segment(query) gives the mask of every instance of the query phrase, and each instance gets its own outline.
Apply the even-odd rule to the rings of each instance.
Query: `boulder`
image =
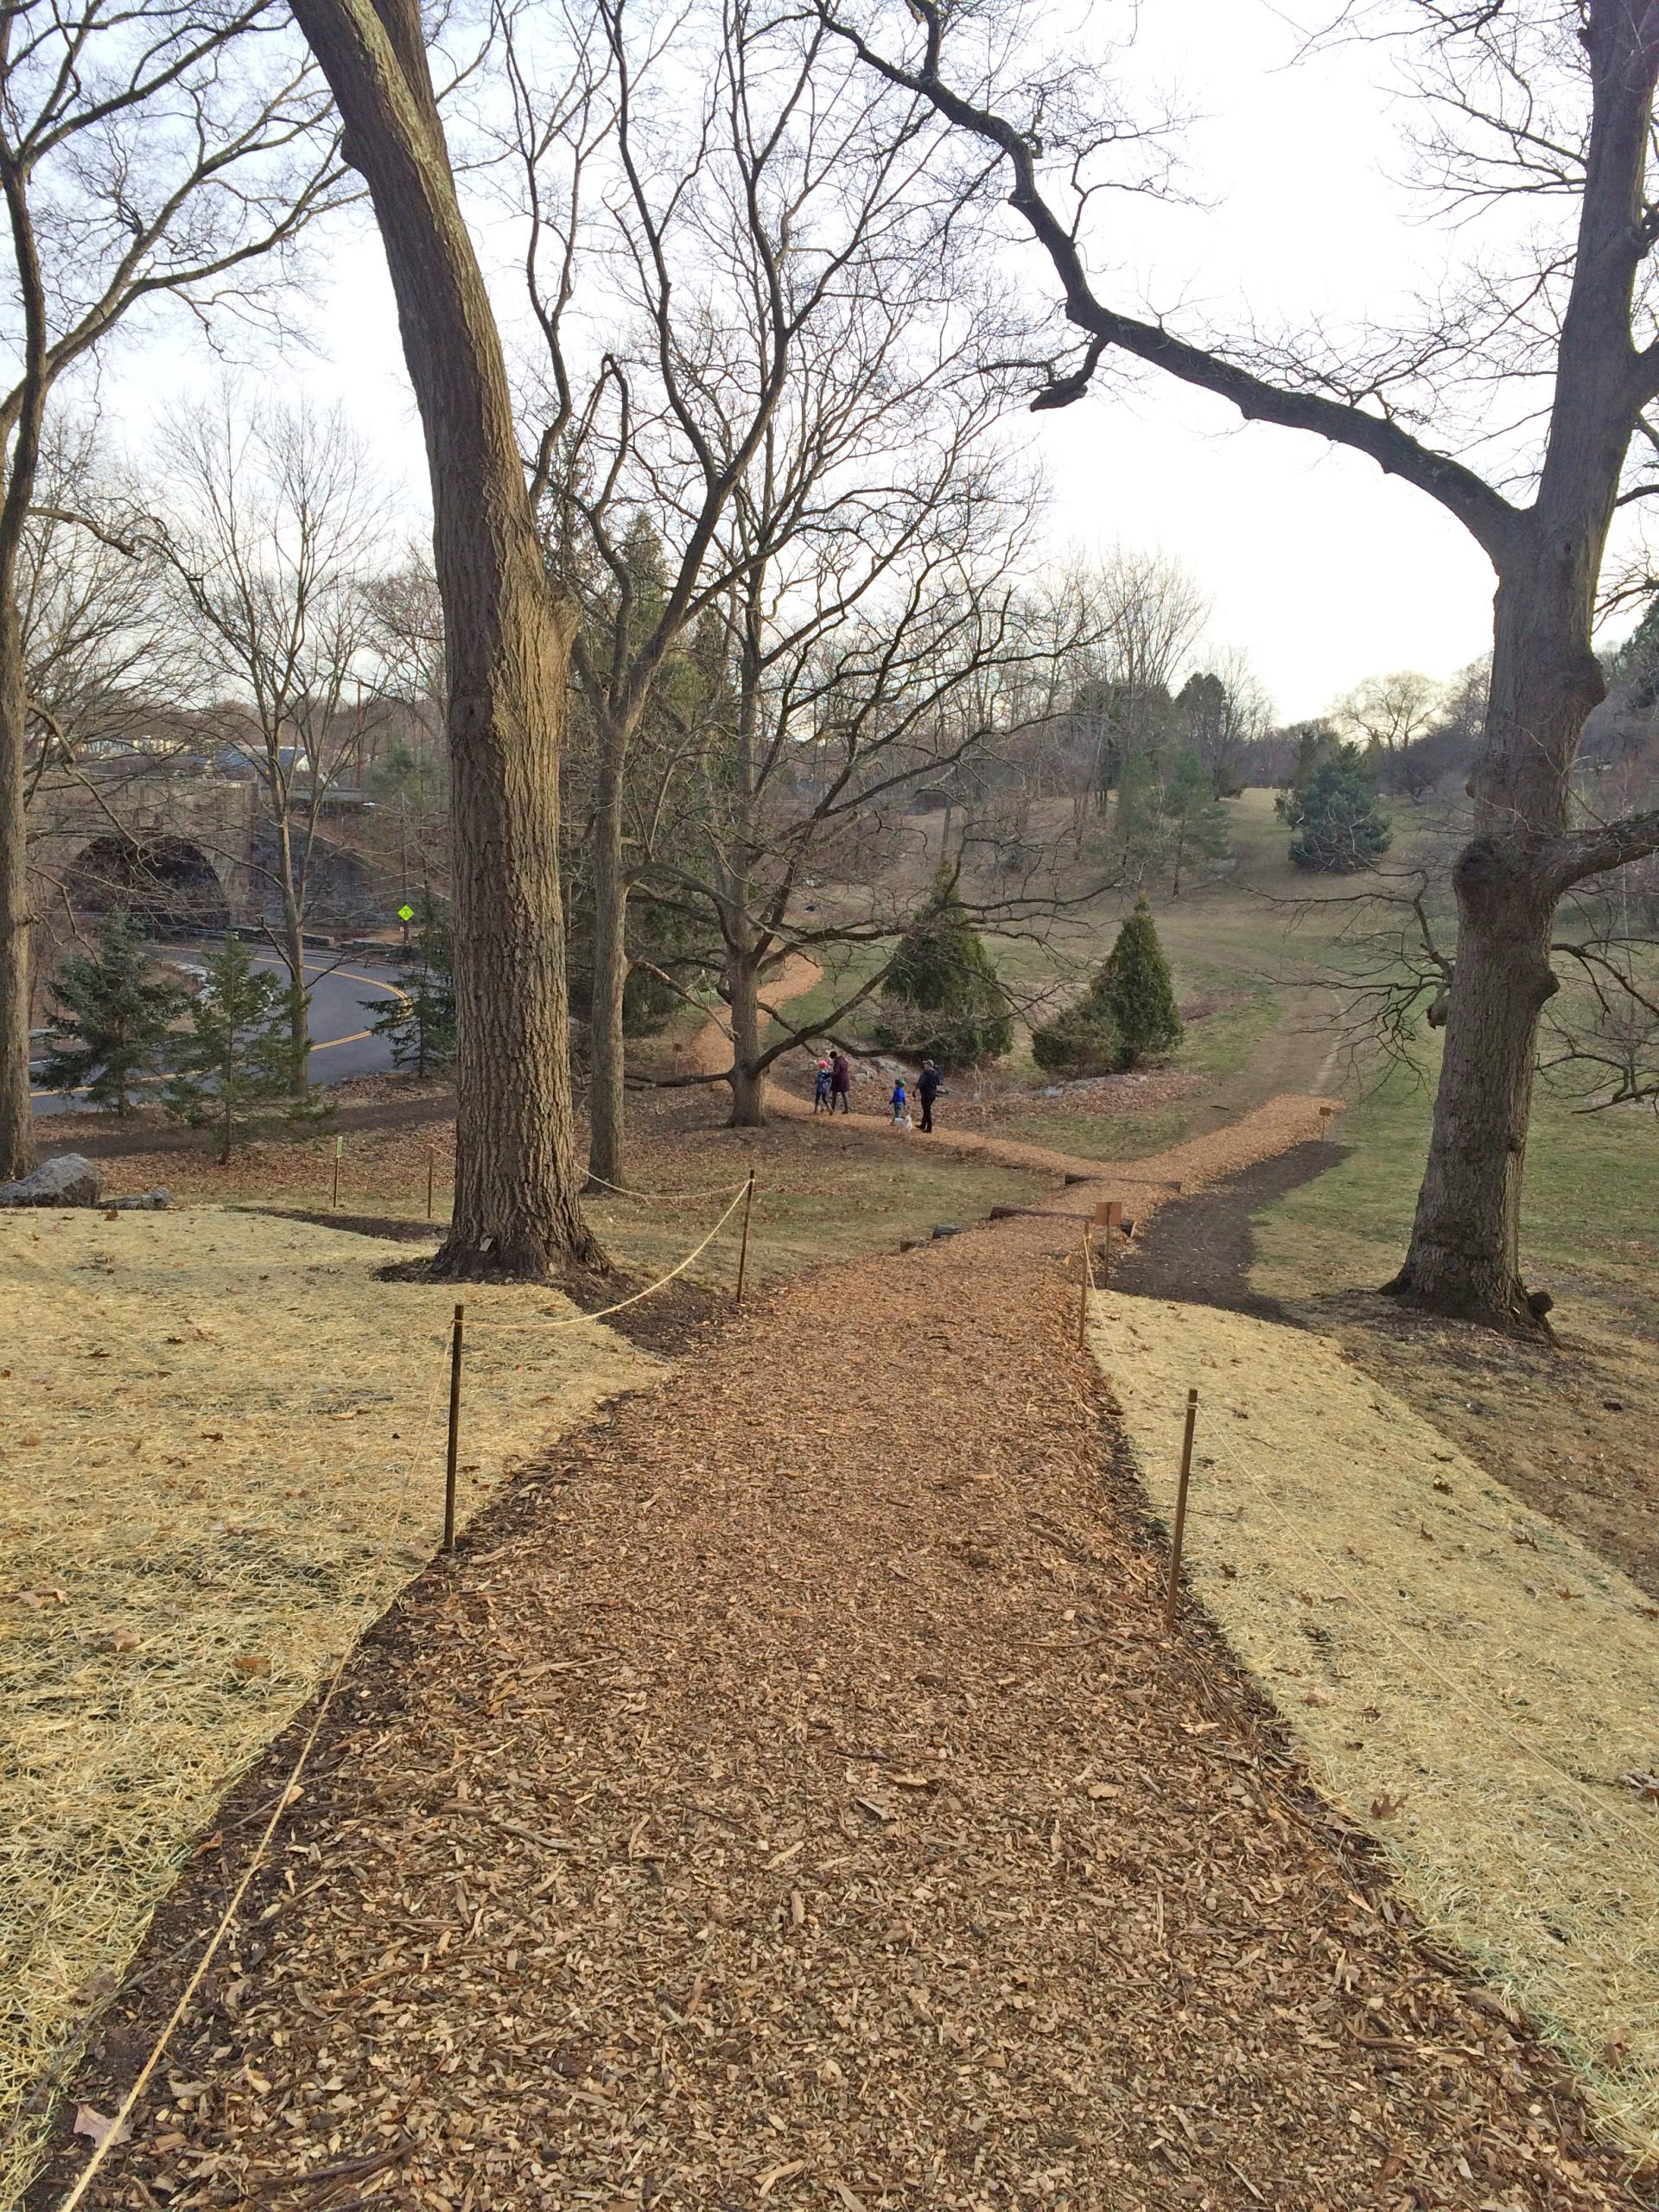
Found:
[[[71,1154],[48,1160],[29,1176],[16,1182],[0,1185],[0,1207],[49,1207],[91,1205],[99,1203],[101,1185],[98,1173],[85,1157]]]
[[[170,1205],[170,1192],[165,1186],[159,1186],[138,1195],[105,1201],[106,1211],[168,1210]]]

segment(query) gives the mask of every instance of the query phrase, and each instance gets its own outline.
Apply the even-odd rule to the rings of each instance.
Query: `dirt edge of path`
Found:
[[[1279,1300],[1254,1290],[1249,1278],[1258,1256],[1255,1219],[1266,1207],[1329,1172],[1348,1156],[1348,1147],[1312,1138],[1258,1161],[1192,1195],[1166,1200],[1159,1207],[1114,1273],[1113,1287],[1125,1294],[1218,1307],[1294,1325],[1295,1319]]]

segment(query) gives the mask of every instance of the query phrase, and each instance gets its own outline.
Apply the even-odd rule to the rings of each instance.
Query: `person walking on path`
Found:
[[[931,1059],[924,1059],[916,1088],[923,1112],[919,1126],[921,1133],[933,1133],[932,1112],[934,1102],[941,1088],[941,1072]]]
[[[844,1053],[836,1050],[831,1063],[831,1112],[837,1103],[843,1113],[850,1113],[849,1096],[851,1075],[850,1065]]]
[[[890,1099],[893,1123],[895,1128],[908,1128],[910,1123],[906,1090],[901,1076],[896,1080]]]
[[[818,1062],[815,1082],[814,1114],[831,1110],[831,1075],[830,1064],[827,1058],[822,1058]]]

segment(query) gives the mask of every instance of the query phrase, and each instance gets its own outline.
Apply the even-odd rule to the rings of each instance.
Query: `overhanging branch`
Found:
[[[938,0],[907,0],[912,13],[927,30],[927,59],[918,67],[906,67],[877,53],[857,30],[836,18],[830,0],[817,0],[822,20],[885,80],[927,102],[949,121],[1001,150],[1014,180],[1007,200],[1047,256],[1061,285],[1066,317],[1091,340],[1084,363],[1074,375],[1046,386],[1032,404],[1043,410],[1067,404],[1082,397],[1103,351],[1112,346],[1233,404],[1245,419],[1313,433],[1358,452],[1431,497],[1457,518],[1501,569],[1529,518],[1465,464],[1424,445],[1391,420],[1324,395],[1281,386],[1162,327],[1109,308],[1096,295],[1074,232],[1046,199],[1038,177],[1038,152],[1030,137],[999,111],[969,99],[945,83],[938,70],[944,14]]]

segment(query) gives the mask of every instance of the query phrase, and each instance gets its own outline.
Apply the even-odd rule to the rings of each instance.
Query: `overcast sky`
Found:
[[[1245,648],[1285,719],[1316,714],[1364,675],[1408,666],[1446,677],[1490,643],[1491,571],[1468,538],[1427,499],[1382,475],[1373,464],[1292,432],[1239,425],[1231,409],[1149,374],[1030,423],[1052,476],[1056,546],[1125,543],[1177,554],[1214,601],[1210,644]],[[1205,321],[1222,327],[1245,302],[1259,326],[1319,319],[1328,329],[1360,313],[1386,320],[1389,302],[1434,287],[1448,245],[1421,200],[1389,179],[1405,166],[1387,51],[1357,46],[1298,60],[1295,20],[1313,21],[1313,0],[1291,0],[1290,11],[1255,0],[1161,0],[1142,11],[1134,68],[1173,90],[1193,120],[1185,137],[1185,181],[1203,204],[1173,208],[1127,199],[1103,202],[1091,233],[1092,259],[1108,296],[1129,308],[1157,307],[1177,329]],[[424,462],[377,240],[340,239],[317,324],[324,358],[293,357],[283,365],[294,382],[343,399],[387,472],[410,486],[410,527],[420,528]],[[138,431],[145,408],[200,370],[160,355],[123,360],[105,390]],[[1033,286],[1046,280],[1035,251],[1019,257]],[[1090,21],[1128,13],[1097,4]]]

